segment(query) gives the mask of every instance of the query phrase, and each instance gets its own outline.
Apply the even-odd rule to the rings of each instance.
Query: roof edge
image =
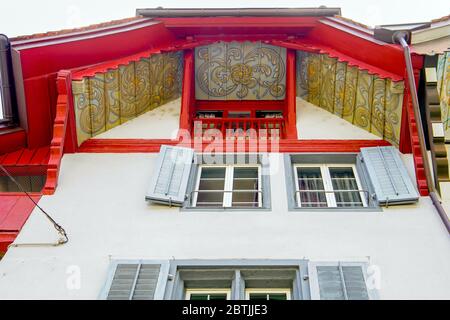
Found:
[[[45,32],[46,33],[37,33],[35,34],[18,36],[10,38],[10,41],[14,44],[18,44],[35,41],[47,39],[54,39],[60,37],[68,37],[83,34],[98,32],[106,30],[113,28],[117,28],[127,26],[134,24],[138,24],[144,22],[149,21],[149,19],[145,17],[139,16],[132,17],[104,22],[76,28]]]
[[[196,8],[164,8],[160,7],[156,8],[146,8],[136,9],[136,15],[140,15],[145,17],[160,18],[192,17],[230,16],[235,17],[252,16],[257,17],[278,16],[282,17],[303,16],[328,16],[341,15],[341,8],[330,8],[323,6],[319,7],[303,8],[202,8],[204,9]]]

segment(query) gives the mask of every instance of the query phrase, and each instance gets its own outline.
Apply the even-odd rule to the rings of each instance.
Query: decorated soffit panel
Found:
[[[403,81],[394,81],[389,78],[381,78],[357,67],[341,61],[326,54],[318,54],[301,51],[297,51],[297,64],[296,69],[297,77],[297,95],[361,128],[378,136],[395,146],[399,146],[404,86]]]
[[[218,42],[210,45],[195,48],[195,91],[196,99],[203,100],[281,100],[285,98],[286,84],[286,48],[255,42]]]
[[[115,127],[148,111],[177,98],[181,95],[183,60],[183,52],[179,51],[153,55],[121,66],[116,68],[77,80],[72,80],[72,92],[73,92],[78,145],[90,138]]]

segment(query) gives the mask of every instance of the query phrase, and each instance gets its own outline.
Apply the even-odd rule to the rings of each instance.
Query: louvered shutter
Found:
[[[149,190],[145,199],[160,203],[180,206],[185,201],[186,195],[190,172],[192,165],[194,153],[192,149],[179,147],[162,145],[158,157],[153,173]]]
[[[369,295],[363,270],[364,264],[350,263],[310,263],[309,267],[311,295],[311,299],[316,300],[369,300]]]
[[[366,169],[378,201],[380,205],[392,204],[411,203],[416,202],[420,196],[412,182],[396,148],[390,146],[388,147],[379,147],[361,148],[360,160]]]
[[[168,265],[160,263],[118,263],[113,266],[113,272],[108,281],[105,287],[105,291],[100,297],[109,300],[156,300],[164,298],[164,292],[168,274]]]

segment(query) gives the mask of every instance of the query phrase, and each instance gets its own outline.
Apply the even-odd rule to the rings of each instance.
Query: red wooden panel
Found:
[[[33,157],[30,162],[30,165],[43,165],[48,163],[49,153],[49,147],[43,147],[38,149],[37,149]]]
[[[20,231],[22,227],[25,223],[35,206],[33,202],[26,196],[11,196],[17,199],[14,204],[7,212],[0,213],[0,231]],[[32,196],[33,200],[37,202],[40,198],[40,194],[39,196]],[[9,196],[0,196],[0,202],[5,197],[9,198]]]
[[[9,245],[14,242],[18,234],[18,232],[0,232],[0,253],[2,254],[6,253],[7,250]]]
[[[26,134],[24,130],[20,128],[11,129],[10,130],[4,129],[0,130],[0,154],[6,153],[10,152],[15,151],[26,146]]]
[[[79,148],[79,152],[108,153],[159,152],[160,148],[162,144],[169,145],[176,145],[188,147],[198,147],[195,142],[181,143],[177,140],[153,139],[154,140],[142,139],[88,139]],[[359,152],[362,147],[388,146],[392,144],[384,140],[294,140],[282,139],[278,141],[279,143],[279,149],[275,151],[284,153],[291,152]],[[220,146],[222,144],[223,151],[227,153],[226,145],[231,142],[223,141],[212,145],[211,142],[200,143],[200,148],[203,149],[207,147],[211,150],[214,145]],[[265,151],[271,151],[271,144],[269,142]],[[244,151],[249,149],[250,145],[247,140]],[[241,142],[235,141],[234,146]],[[237,150],[235,146],[233,152]]]
[[[2,164],[3,166],[7,166],[16,165],[22,154],[24,149],[23,149],[7,154],[7,156],[3,159]]]
[[[31,161],[31,160],[34,155],[36,151],[36,149],[24,149],[22,154],[20,158],[17,163],[17,165],[28,165]]]

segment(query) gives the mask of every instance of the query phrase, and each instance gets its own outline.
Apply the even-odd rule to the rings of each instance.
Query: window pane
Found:
[[[227,300],[227,296],[224,292],[223,294],[211,294],[209,298],[209,300]]]
[[[190,296],[190,300],[208,300],[208,295],[206,294],[191,294]]]
[[[206,301],[207,300],[227,300],[227,294],[223,293],[216,293],[214,294],[191,294],[190,296],[190,300]]]
[[[287,300],[287,295],[284,293],[278,293],[274,294],[269,294],[269,300]]]
[[[259,207],[258,194],[259,185],[258,172],[258,167],[246,167],[244,168],[234,168],[233,181],[233,187],[232,206],[255,207]]]
[[[197,206],[223,206],[223,192],[225,184],[225,174],[226,168],[220,167],[215,168],[211,167],[202,167],[200,179],[197,196]]]
[[[250,293],[249,296],[249,300],[287,300],[287,296],[286,293]]]
[[[333,188],[335,191],[342,190],[347,190],[344,192],[335,192],[336,203],[338,207],[362,207],[363,205],[360,192],[356,191],[354,192],[350,190],[359,190],[358,186],[354,172],[352,167],[341,167],[337,168],[329,168]]]
[[[237,167],[235,168],[234,169],[234,178],[250,178],[257,179],[258,177],[258,167],[240,167],[242,168]]]
[[[253,293],[249,294],[249,300],[267,300],[267,294],[265,293]]]
[[[322,176],[320,168],[316,167],[298,167],[297,170],[298,181],[300,202],[302,207],[327,207],[326,192],[320,192],[321,190],[325,190]]]

